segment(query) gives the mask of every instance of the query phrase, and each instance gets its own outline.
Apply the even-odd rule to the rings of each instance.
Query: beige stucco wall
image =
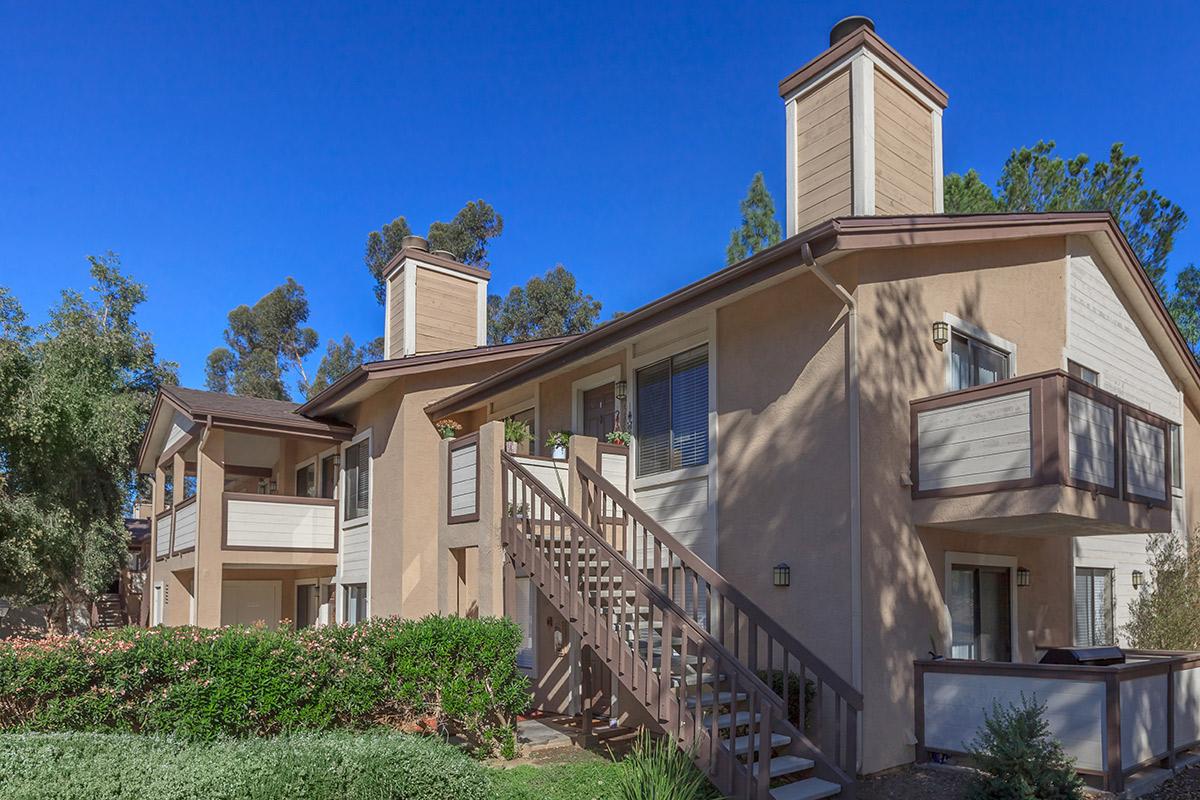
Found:
[[[622,366],[624,379],[629,378],[624,349],[609,355],[587,361],[571,369],[549,377],[539,382],[537,390],[540,429],[534,453],[545,453],[544,442],[549,432],[570,430],[572,425],[573,403],[572,383],[617,365]]]

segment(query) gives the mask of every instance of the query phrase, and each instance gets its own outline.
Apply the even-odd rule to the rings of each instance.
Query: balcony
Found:
[[[912,401],[911,406],[911,475],[914,521],[919,525],[968,531],[1044,535],[1081,535],[1165,531],[1171,529],[1170,422],[1060,371],[1049,371]]]
[[[332,499],[231,492],[223,492],[222,550],[281,554],[292,553],[327,554],[329,558],[313,562],[335,564],[338,545],[337,501]]]

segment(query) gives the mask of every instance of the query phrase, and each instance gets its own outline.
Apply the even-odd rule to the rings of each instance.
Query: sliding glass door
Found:
[[[948,593],[952,625],[951,658],[1006,662],[1012,661],[1011,579],[1010,568],[962,564],[953,564],[950,571]]]

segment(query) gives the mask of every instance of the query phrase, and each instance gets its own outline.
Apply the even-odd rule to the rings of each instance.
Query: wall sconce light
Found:
[[[627,382],[624,380],[619,380],[615,382],[614,391],[616,399],[623,401],[627,398]]]
[[[5,598],[0,598],[0,619],[5,618],[7,615],[11,607],[10,601]]]
[[[274,479],[269,480],[269,494],[277,494],[278,490],[278,482]]]
[[[1029,569],[1024,567],[1018,567],[1016,574],[1017,587],[1029,587],[1031,582],[1031,573]]]
[[[790,585],[790,567],[785,563],[780,562],[773,569],[773,585],[777,587],[786,587]]]
[[[1144,583],[1144,575],[1142,571],[1134,570],[1132,573],[1132,585],[1135,590],[1140,590]]]
[[[944,321],[937,321],[932,324],[932,336],[934,344],[940,349],[949,341],[949,324]]]

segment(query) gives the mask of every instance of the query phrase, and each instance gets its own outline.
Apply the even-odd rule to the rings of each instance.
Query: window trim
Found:
[[[1070,620],[1072,631],[1071,639],[1074,646],[1114,646],[1118,644],[1120,638],[1116,622],[1117,600],[1117,575],[1119,571],[1116,564],[1075,563],[1072,568],[1071,583],[1071,616]],[[1111,580],[1111,584],[1109,616],[1112,627],[1111,642],[1107,645],[1082,645],[1077,643],[1075,637],[1075,625],[1077,609],[1076,596],[1076,581],[1080,570],[1086,570],[1094,573],[1098,571],[1107,572]]]
[[[340,506],[338,510],[341,526],[341,530],[345,531],[370,525],[375,497],[374,483],[376,470],[374,465],[372,428],[369,428],[357,434],[353,439],[342,444],[340,449],[339,486],[337,493]],[[346,452],[351,448],[365,441],[367,442],[367,454],[369,466],[368,485],[368,501],[366,515],[352,519],[345,519],[346,500],[345,495],[347,487],[346,474]]]
[[[1169,422],[1171,481],[1171,490],[1173,497],[1184,498],[1184,470],[1182,466],[1185,460],[1183,436],[1183,426],[1177,423]],[[1178,453],[1176,453],[1176,443],[1178,447]]]
[[[953,334],[956,332],[964,336],[978,341],[992,348],[1004,351],[1008,354],[1008,375],[1003,379],[1015,377],[1018,373],[1017,362],[1017,345],[980,327],[958,317],[948,312],[944,312],[943,319],[951,328],[951,339],[942,347],[944,363],[944,385],[947,391],[955,391],[953,381]]]
[[[714,475],[716,455],[716,356],[713,344],[715,338],[710,327],[689,336],[684,336],[650,349],[631,359],[629,363],[630,385],[626,402],[626,422],[632,430],[629,458],[631,468],[630,483],[633,491],[663,484]],[[670,469],[648,475],[639,475],[637,470],[638,446],[638,413],[637,402],[639,370],[701,347],[705,347],[708,371],[707,391],[708,419],[707,431],[708,441],[708,458],[706,464]],[[714,493],[710,485],[710,496]]]

